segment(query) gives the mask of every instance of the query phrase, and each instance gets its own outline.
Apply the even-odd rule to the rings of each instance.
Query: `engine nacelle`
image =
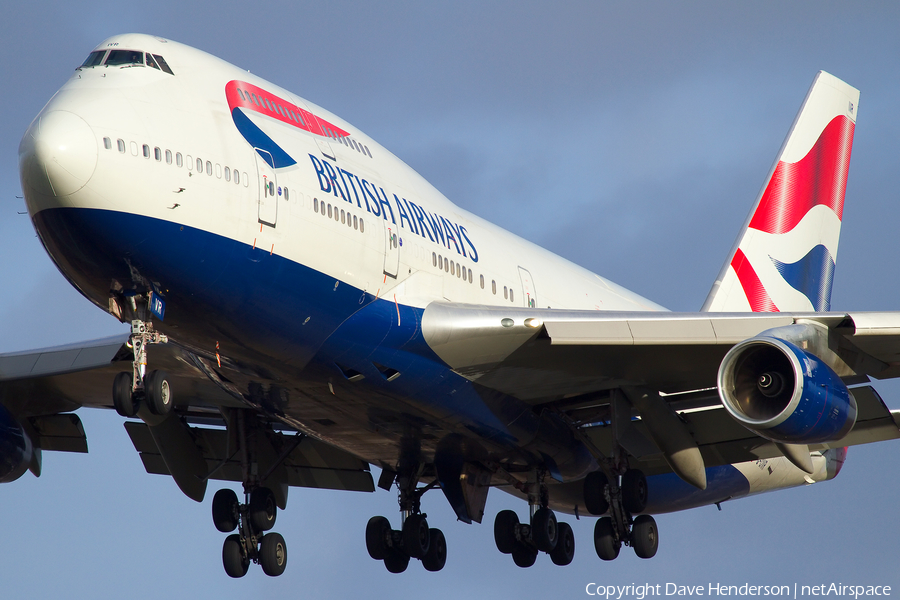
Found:
[[[14,481],[23,475],[31,463],[34,455],[34,448],[31,440],[14,416],[0,403],[0,483],[6,483]]]
[[[840,440],[853,428],[857,415],[856,401],[838,375],[820,359],[789,342],[773,337],[761,336],[743,341],[733,347],[723,359],[718,372],[718,391],[725,409],[746,428],[771,441],[792,444],[808,444]]]

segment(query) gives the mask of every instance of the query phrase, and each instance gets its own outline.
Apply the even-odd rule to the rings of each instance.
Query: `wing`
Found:
[[[20,463],[5,480],[0,472],[0,481],[16,479],[27,468],[40,475],[40,450],[87,452],[87,440],[80,419],[72,412],[82,407],[113,409],[112,383],[117,373],[132,369],[133,354],[128,345],[128,334],[71,345],[0,355],[0,415],[10,422],[9,435],[22,440]],[[247,407],[241,395],[211,368],[215,360],[171,342],[152,346],[154,367],[165,370],[180,397],[190,399],[189,406],[182,402],[181,409],[162,419],[139,413],[148,423],[128,421],[124,424],[149,473],[172,475],[183,492],[199,502],[204,496],[207,479],[240,480],[240,462],[235,463],[234,442],[229,440],[224,429],[230,410]],[[286,504],[286,487],[295,486],[365,491],[375,490],[367,463],[326,443],[298,433],[293,436],[285,435],[283,424],[263,423],[254,449],[260,457],[260,468],[266,470],[265,482],[275,490],[279,506]]]
[[[785,450],[736,422],[723,407],[718,392],[717,376],[726,354],[738,343],[762,336],[809,334],[810,351],[824,359],[847,384],[900,376],[900,313],[609,313],[594,311],[538,310],[440,303],[429,304],[421,322],[425,339],[434,352],[454,370],[475,383],[523,399],[538,408],[559,411],[605,454],[610,451],[612,414],[616,390],[641,387],[659,392],[671,411],[677,414],[703,455],[706,467],[782,455]],[[837,441],[809,444],[811,450],[897,438],[900,411],[890,412],[871,387],[865,386],[852,390],[859,411],[852,431]],[[668,469],[659,449],[636,408],[631,406],[627,421],[637,419],[631,436],[620,436],[632,456],[640,461],[649,473]]]

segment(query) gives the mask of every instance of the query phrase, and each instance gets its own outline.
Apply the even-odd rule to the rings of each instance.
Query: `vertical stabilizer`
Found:
[[[858,105],[859,91],[822,70],[816,77],[779,153],[753,209],[701,310],[712,312],[730,312],[829,311],[833,276],[837,254],[847,177]]]

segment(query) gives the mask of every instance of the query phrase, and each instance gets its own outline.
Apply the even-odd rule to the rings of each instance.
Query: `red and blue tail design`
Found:
[[[733,251],[712,288],[702,310],[714,312],[828,311],[829,307],[859,95],[859,91],[825,72],[820,72],[815,79]]]

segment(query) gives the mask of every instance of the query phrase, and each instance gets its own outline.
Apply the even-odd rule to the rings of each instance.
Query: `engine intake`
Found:
[[[840,440],[850,431],[856,422],[857,408],[855,399],[837,374],[819,358],[782,339],[762,336],[743,341],[732,348],[723,359],[718,372],[718,391],[725,409],[742,425],[761,436],[775,442],[799,444],[819,443]]]

